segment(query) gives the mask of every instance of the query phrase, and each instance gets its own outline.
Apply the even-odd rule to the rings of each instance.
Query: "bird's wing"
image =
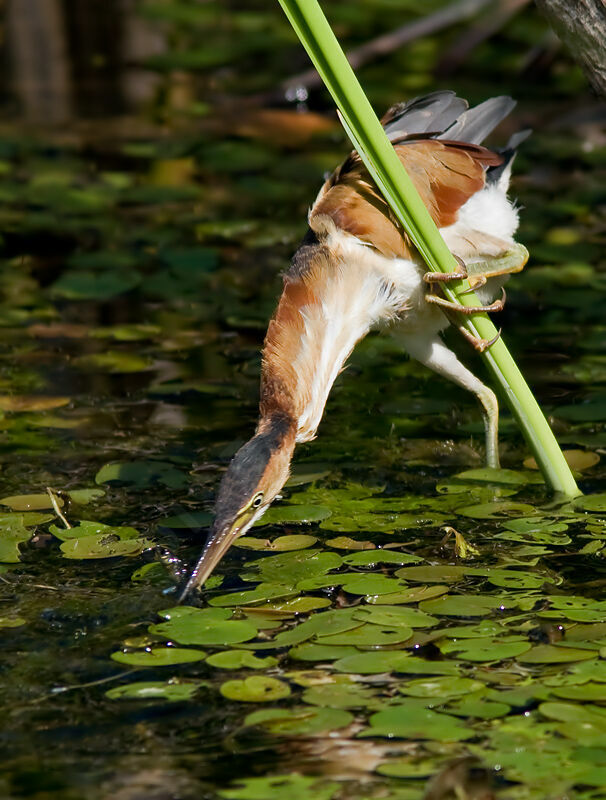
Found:
[[[458,209],[474,194],[485,186],[485,167],[501,163],[501,156],[479,145],[431,139],[406,142],[395,147],[396,152],[420,195],[435,223],[440,229],[456,222]],[[357,153],[352,153],[343,165],[327,180],[310,212],[310,227],[319,234],[326,229],[327,218],[338,228],[370,244],[385,256],[411,258],[413,251],[410,241],[397,222],[387,204],[377,190]]]

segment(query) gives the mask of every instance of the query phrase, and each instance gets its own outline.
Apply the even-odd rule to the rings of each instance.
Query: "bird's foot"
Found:
[[[500,328],[495,336],[489,340],[475,336],[471,333],[462,325],[457,325],[457,327],[466,340],[473,346],[475,350],[482,354],[484,352],[489,348],[501,337],[501,330]]]
[[[425,296],[425,301],[438,305],[442,308],[459,313],[467,315],[472,315],[478,313],[489,313],[502,311],[505,305],[506,297],[505,289],[503,289],[501,298],[491,304],[484,306],[465,306],[458,303],[449,301],[443,298],[433,294],[429,294]]]
[[[461,280],[469,278],[465,263],[462,259],[453,255],[459,266],[459,270],[446,273],[427,271],[423,276],[423,281],[431,286],[433,285],[456,280]]]

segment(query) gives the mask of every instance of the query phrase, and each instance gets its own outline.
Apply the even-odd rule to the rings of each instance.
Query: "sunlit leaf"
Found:
[[[414,703],[409,703],[380,711],[369,718],[370,728],[361,732],[359,736],[381,736],[389,738],[420,739],[436,739],[443,742],[464,740],[472,737],[475,733],[466,727],[458,720],[445,714],[439,714]]]
[[[185,645],[226,645],[248,641],[256,636],[257,630],[255,626],[248,621],[220,618],[216,612],[220,609],[189,609],[188,614],[172,616],[167,621],[150,626],[150,632]]]
[[[322,708],[306,706],[297,706],[286,709],[270,709],[253,712],[245,718],[245,724],[251,726],[260,725],[274,735],[291,736],[306,736],[339,729],[347,726],[353,721],[353,715],[347,711],[340,709]]]
[[[307,777],[297,773],[291,774],[282,774],[272,777],[254,777],[237,779],[235,788],[219,791],[218,796],[227,800],[279,800],[287,796],[291,800],[332,800],[339,788],[339,783],[323,781],[315,777]]]
[[[192,698],[203,684],[199,682],[180,683],[176,682],[135,682],[113,688],[105,693],[108,698],[114,700],[135,700],[184,701]]]
[[[223,683],[220,688],[221,694],[228,699],[244,702],[269,702],[284,698],[290,695],[290,687],[285,683],[275,678],[257,675],[240,680],[231,680]]]
[[[260,658],[248,651],[244,650],[228,650],[210,655],[206,660],[208,664],[214,667],[224,669],[241,669],[245,668],[256,669],[266,669],[274,666],[278,663],[277,659],[271,656]]]
[[[190,663],[202,660],[206,655],[203,651],[199,650],[170,647],[155,647],[148,650],[136,651],[118,651],[111,654],[112,659],[120,663],[136,666],[145,667],[152,667],[171,666],[177,664]]]

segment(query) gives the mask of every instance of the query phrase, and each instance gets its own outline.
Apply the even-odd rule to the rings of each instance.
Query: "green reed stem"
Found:
[[[411,180],[397,156],[316,0],[278,0],[337,105],[343,125],[355,148],[396,216],[431,270],[438,272],[450,272],[457,269],[457,263],[447,247]],[[501,389],[531,449],[547,483],[553,490],[567,496],[577,496],[580,492],[547,421],[501,337],[481,355]],[[486,313],[461,316],[462,323],[472,335],[488,340],[496,337],[497,331]],[[455,281],[443,287],[449,299],[462,305],[476,306],[482,305],[473,292],[461,294],[470,288],[467,281]]]

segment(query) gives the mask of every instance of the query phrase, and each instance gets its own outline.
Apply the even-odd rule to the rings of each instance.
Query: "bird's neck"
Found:
[[[295,257],[294,268],[286,275],[284,290],[274,317],[270,323],[264,345],[261,397],[261,418],[279,412],[288,415],[296,422],[298,442],[308,441],[313,438],[320,422],[330,389],[356,343],[383,314],[385,303],[385,287],[380,278],[363,261],[363,251],[359,262],[353,257],[344,259],[337,248],[319,244],[305,249],[310,251],[304,259]],[[368,249],[358,245],[361,251]]]

